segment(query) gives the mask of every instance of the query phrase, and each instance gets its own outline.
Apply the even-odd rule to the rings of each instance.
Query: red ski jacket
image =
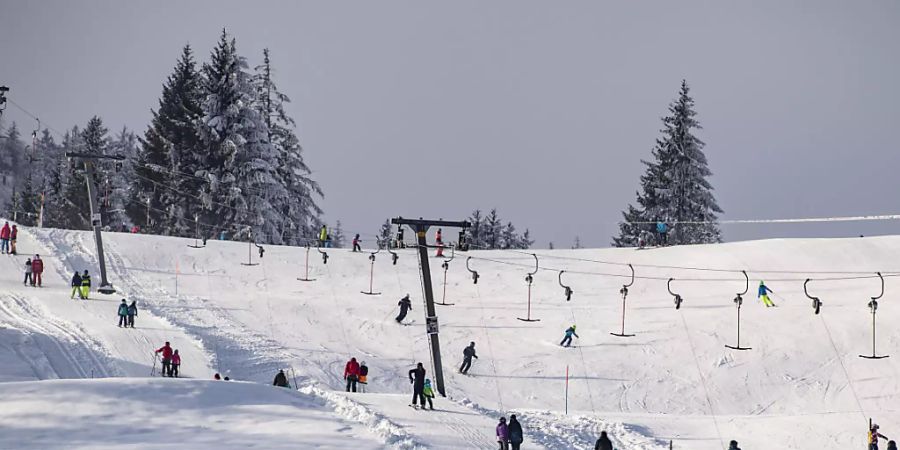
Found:
[[[8,224],[5,224],[1,230],[0,228],[0,239],[9,239],[10,237],[10,228]]]
[[[180,354],[173,354],[172,357],[172,364],[176,365],[180,365],[181,363],[181,359]]]
[[[35,273],[39,274],[43,272],[43,262],[40,258],[36,258],[32,260],[32,272]]]
[[[353,359],[349,360],[345,366],[344,379],[351,375],[359,377],[359,369],[360,367],[358,362]]]
[[[162,353],[162,359],[165,360],[171,360],[173,353],[173,349],[169,346],[164,346],[156,350],[156,353]]]
[[[10,240],[15,240],[17,239],[17,235],[18,229],[16,225],[14,225],[11,230]]]

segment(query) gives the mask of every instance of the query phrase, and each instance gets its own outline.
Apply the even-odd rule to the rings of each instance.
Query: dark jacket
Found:
[[[406,297],[405,297],[399,301],[398,306],[400,306],[401,310],[404,311],[411,309],[411,301]]]
[[[138,309],[136,305],[136,302],[132,302],[128,307],[127,315],[132,316],[137,316],[137,313]]]
[[[509,441],[510,443],[521,444],[524,440],[523,431],[521,426],[517,419],[513,419],[511,418],[508,424]]]
[[[82,280],[81,276],[77,273],[75,273],[72,279],[71,284],[72,287],[80,287],[82,284]]]
[[[602,436],[602,437],[598,439],[595,446],[595,450],[613,450],[612,442],[606,436]]]
[[[464,349],[464,358],[466,359],[470,359],[473,357],[477,359],[478,358],[475,352],[475,348],[474,347],[470,345]]]
[[[80,285],[90,287],[91,285],[91,280],[90,275],[83,275],[81,278],[82,284]]]
[[[413,382],[415,388],[421,389],[424,388],[424,383],[426,372],[425,368],[420,368],[416,368],[409,371],[409,378],[411,382]]]
[[[121,316],[127,316],[128,314],[129,307],[128,306],[125,302],[121,302],[118,308],[118,315]]]
[[[273,384],[274,386],[285,387],[289,387],[288,382],[285,374],[282,370],[275,376]]]

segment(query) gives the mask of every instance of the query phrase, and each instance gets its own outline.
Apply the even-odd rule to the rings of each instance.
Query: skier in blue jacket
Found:
[[[118,308],[119,323],[118,324],[119,328],[124,326],[127,327],[128,323],[127,321],[128,311],[128,305],[125,299],[122,300]]]
[[[566,330],[564,339],[560,343],[561,346],[570,347],[571,345],[573,334],[576,338],[580,337],[575,333],[576,325],[573,325]]]
[[[769,298],[768,293],[775,293],[765,285],[764,281],[760,281],[758,292],[758,298],[761,299],[766,307],[770,307],[775,306],[774,302]]]
[[[658,245],[661,246],[668,244],[667,232],[668,234],[668,226],[665,221],[660,221],[656,223],[656,228],[658,235]]]

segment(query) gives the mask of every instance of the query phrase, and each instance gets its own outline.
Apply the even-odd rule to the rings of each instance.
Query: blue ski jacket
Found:
[[[761,296],[766,295],[769,293],[773,293],[773,291],[763,284],[759,286],[758,295],[758,297],[763,297]]]
[[[658,222],[656,227],[658,233],[666,233],[668,228],[667,224],[663,222]]]

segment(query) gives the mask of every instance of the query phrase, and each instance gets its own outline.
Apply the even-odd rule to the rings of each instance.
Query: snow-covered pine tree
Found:
[[[483,232],[484,236],[484,247],[488,249],[496,249],[500,248],[501,241],[502,223],[496,208],[493,208],[485,219],[484,222]]]
[[[344,248],[345,237],[344,232],[341,221],[337,219],[335,226],[331,231],[332,245],[333,248]]]
[[[94,186],[98,188],[94,194],[98,199],[99,212],[104,226],[110,225],[112,207],[110,201],[113,188],[109,173],[105,168],[105,163],[94,161]],[[98,116],[94,116],[89,121],[82,133],[83,147],[83,152],[88,154],[103,155],[107,154],[110,142],[107,135],[108,130]],[[89,223],[90,206],[87,202],[88,206],[84,212]],[[87,197],[86,187],[82,185],[83,190],[82,197]]]
[[[392,227],[390,219],[386,219],[382,225],[377,236],[377,241],[378,248],[389,248],[391,245],[391,239]]]
[[[38,199],[33,180],[32,171],[28,170],[23,179],[22,188],[18,195],[18,208],[17,221],[21,224],[28,226],[33,226],[37,224],[38,206]]]
[[[61,160],[60,175],[60,185],[56,194],[51,198],[44,199],[46,203],[53,208],[46,212],[50,219],[45,226],[69,229],[88,229],[89,223],[85,221],[87,215],[86,211],[89,207],[86,196],[83,165],[78,163],[73,159],[66,158]],[[81,131],[78,126],[74,126],[63,135],[60,151],[64,154],[68,152],[79,152],[83,150],[83,142],[81,136]]]
[[[104,172],[109,183],[108,201],[110,210],[109,215],[109,224],[115,231],[123,228],[130,229],[131,221],[126,213],[125,208],[129,200],[130,183],[134,178],[133,165],[137,152],[138,142],[135,134],[123,126],[119,133],[112,139],[108,149],[109,153],[124,157],[125,161],[118,161],[114,163],[104,164]]]
[[[664,127],[653,151],[654,161],[643,161],[647,168],[641,179],[641,190],[638,194],[637,201],[639,208],[632,205],[623,213],[624,224],[620,224],[620,235],[612,240],[615,246],[635,246],[642,235],[655,236],[655,222],[664,221],[670,225],[669,244],[686,244],[719,242],[721,238],[716,221],[721,211],[712,193],[712,187],[707,178],[711,175],[703,148],[705,144],[693,134],[693,129],[700,129],[699,122],[695,119],[694,102],[690,96],[688,86],[684,80],[678,98],[669,105],[669,115],[663,118]]]
[[[212,52],[211,61],[203,66],[205,97],[200,135],[208,149],[200,175],[210,182],[202,188],[203,205],[206,210],[205,223],[232,223],[252,226],[258,242],[281,243],[281,229],[290,225],[278,207],[288,202],[289,194],[278,174],[278,155],[270,141],[265,120],[253,106],[257,100],[251,76],[245,71],[247,63],[236,51],[236,41],[223,30],[219,43]]]
[[[284,216],[286,226],[309,229],[315,220],[322,212],[316,201],[316,197],[322,197],[323,193],[319,185],[310,178],[311,171],[304,161],[303,150],[295,133],[296,123],[285,111],[285,104],[290,102],[289,97],[279,91],[273,79],[273,71],[269,50],[263,49],[263,63],[255,67],[253,82],[257,96],[256,108],[265,122],[268,130],[268,138],[277,153],[277,173],[288,193],[276,207]],[[303,245],[301,236],[292,236],[288,244]]]
[[[484,247],[484,219],[482,213],[479,209],[476,209],[467,220],[471,226],[466,230],[467,235],[466,237],[469,247],[474,250],[483,249]]]
[[[505,249],[516,249],[520,248],[519,236],[516,233],[514,225],[509,221],[506,226],[502,229],[501,233],[500,242],[500,248]]]
[[[5,139],[0,140],[0,186],[5,194],[11,195],[16,185],[17,178],[16,174],[19,167],[20,156],[24,153],[25,144],[21,139],[21,134],[15,122],[12,122],[6,130]],[[10,198],[6,196],[3,198]]]
[[[581,241],[579,236],[576,236],[573,244],[572,249],[581,249],[582,247]]]
[[[203,151],[198,134],[198,121],[202,114],[200,85],[201,79],[194,60],[191,46],[185,45],[174,69],[163,86],[158,108],[153,114],[151,122],[140,141],[127,208],[131,222],[140,226],[147,232],[183,236],[195,236],[194,214],[199,211],[197,196],[205,180],[195,177]]]
[[[534,242],[530,235],[530,230],[526,229],[519,239],[519,249],[530,249]]]

